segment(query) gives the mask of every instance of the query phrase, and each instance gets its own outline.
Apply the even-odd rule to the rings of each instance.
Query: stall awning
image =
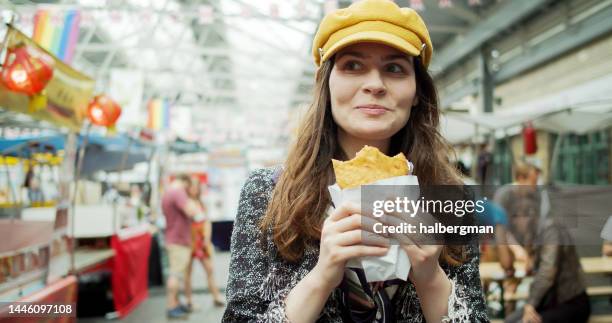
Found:
[[[64,149],[64,135],[46,135],[44,136],[24,136],[12,139],[0,139],[0,153],[5,156],[9,156],[25,158],[30,158],[32,153],[43,152],[55,152]]]
[[[612,83],[612,75],[598,79],[594,80],[568,90],[541,98],[524,104],[518,107],[493,113],[486,113],[475,115],[448,112],[443,115],[441,125],[441,130],[444,136],[452,143],[465,142],[484,134],[493,134],[497,137],[519,133],[522,123],[532,121],[535,128],[556,133],[575,133],[580,134],[612,126],[612,94],[608,86]]]
[[[170,143],[169,148],[171,151],[177,154],[183,154],[192,153],[207,152],[207,148],[200,146],[200,143],[189,141],[184,140],[181,138],[177,138],[174,142]]]
[[[131,138],[126,135],[119,135],[112,137],[107,137],[99,135],[89,135],[85,157],[83,164],[82,175],[86,177],[91,175],[97,171],[116,171],[122,168],[125,170],[132,168],[134,164],[148,160],[153,147],[143,143],[137,139]],[[31,158],[33,154],[49,152],[54,153],[64,149],[66,135],[58,134],[59,135],[37,136],[26,136],[10,139],[0,139],[0,153],[4,156],[9,156],[21,158]],[[81,136],[78,141],[79,146],[84,143],[84,138]]]

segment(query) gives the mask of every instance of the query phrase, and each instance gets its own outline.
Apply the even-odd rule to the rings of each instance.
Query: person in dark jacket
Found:
[[[565,227],[550,217],[541,221],[538,212],[538,204],[529,199],[517,200],[515,211],[510,217],[511,230],[520,244],[524,246],[533,260],[534,279],[530,287],[529,296],[525,306],[508,316],[506,322],[511,323],[516,322],[533,323],[574,322],[578,323],[587,322],[590,315],[590,305],[586,290],[585,280],[579,257],[571,236]]]

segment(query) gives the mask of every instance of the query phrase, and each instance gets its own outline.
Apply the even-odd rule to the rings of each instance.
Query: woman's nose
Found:
[[[386,87],[381,76],[380,71],[374,70],[368,74],[363,87],[364,92],[374,95],[378,96],[382,95],[386,93]]]

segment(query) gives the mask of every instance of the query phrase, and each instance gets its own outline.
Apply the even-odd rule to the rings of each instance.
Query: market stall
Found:
[[[121,107],[106,95],[93,95],[95,84],[94,80],[74,69],[15,28],[10,25],[0,51],[5,53],[1,71],[0,92],[0,106],[3,114],[7,111],[25,116],[34,121],[17,135],[7,137],[3,128],[0,143],[2,174],[2,184],[0,188],[0,233],[9,241],[0,245],[0,300],[37,302],[54,301],[76,304],[80,310],[95,299],[80,298],[82,283],[97,273],[103,272],[111,276],[108,288],[113,292],[113,306],[107,310],[120,317],[125,316],[147,297],[148,260],[151,238],[148,227],[144,221],[124,221],[124,214],[134,214],[134,208],[126,211],[114,200],[106,204],[102,203],[102,183],[92,180],[97,171],[121,171],[149,158],[151,154],[137,140],[127,135],[117,135],[114,126],[121,113]],[[54,317],[53,321],[73,321],[76,316]],[[39,122],[45,130],[32,130]]]

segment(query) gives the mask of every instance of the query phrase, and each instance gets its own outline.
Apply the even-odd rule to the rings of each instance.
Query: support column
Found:
[[[486,113],[487,112],[493,112],[493,106],[494,88],[493,77],[489,68],[489,61],[490,57],[489,52],[486,47],[482,47],[480,51],[479,62],[479,70],[480,80],[479,95],[481,103],[481,111]]]

